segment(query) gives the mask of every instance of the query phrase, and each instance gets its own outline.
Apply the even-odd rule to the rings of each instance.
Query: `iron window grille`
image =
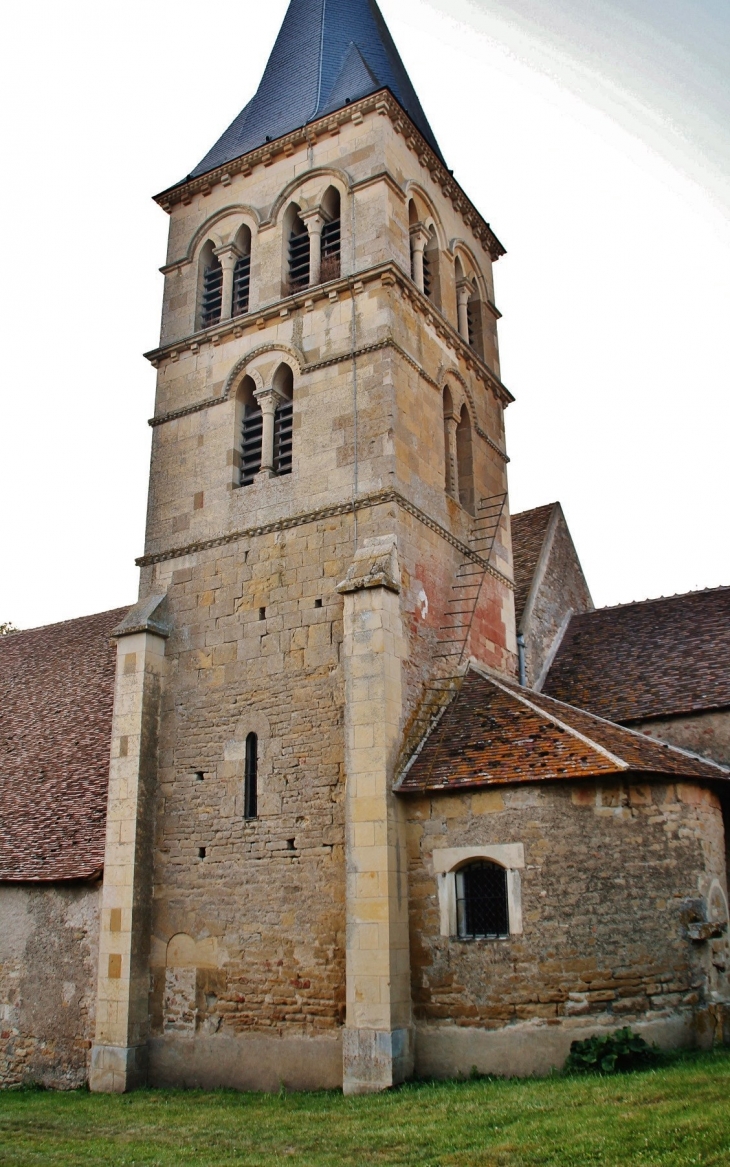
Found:
[[[310,275],[310,243],[308,231],[305,229],[302,233],[296,234],[292,232],[289,242],[289,286],[293,290],[309,287]]]
[[[220,321],[222,308],[222,293],[223,271],[219,265],[214,267],[207,267],[204,272],[202,304],[202,327],[206,328]]]
[[[233,317],[248,313],[250,292],[250,276],[251,260],[250,255],[244,255],[237,260],[234,268],[233,285]]]
[[[325,225],[322,232],[321,271],[321,282],[325,283],[340,276],[341,238],[341,221],[338,217]]]
[[[241,486],[246,486],[252,484],[261,467],[262,446],[263,417],[259,404],[256,402],[245,406],[242,428],[241,449]]]
[[[469,863],[456,873],[457,934],[460,939],[504,939],[509,937],[509,919],[506,869],[498,864],[485,860]]]
[[[292,473],[293,408],[293,401],[286,401],[279,405],[275,413],[274,430],[274,470],[277,476]]]
[[[258,748],[257,735],[252,732],[247,735],[245,751],[244,802],[244,818],[249,819],[257,819],[257,782]]]

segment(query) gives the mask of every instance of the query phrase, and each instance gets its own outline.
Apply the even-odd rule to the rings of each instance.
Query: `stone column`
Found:
[[[384,1090],[412,1075],[414,1057],[411,1009],[406,852],[402,810],[392,792],[393,768],[399,742],[402,714],[401,665],[406,651],[400,616],[400,587],[395,535],[366,540],[338,591],[344,595],[344,638],[346,762],[346,899],[347,921],[346,958],[346,1026],[343,1036],[343,1088],[346,1095]]]
[[[233,312],[233,285],[235,264],[242,254],[235,245],[231,244],[215,249],[214,253],[219,259],[222,269],[222,288],[221,321],[231,319]]]
[[[464,279],[458,281],[456,286],[457,296],[458,322],[458,330],[462,338],[469,344],[469,335],[468,304],[472,289],[471,285],[468,280]]]
[[[153,802],[157,771],[157,737],[161,689],[165,663],[165,640],[169,633],[163,614],[164,596],[155,595],[137,604],[117,629],[117,661],[111,747],[99,955],[95,1040],[93,1045],[89,1085],[94,1092],[124,1092],[146,1083],[150,979],[149,964],[153,830]]]
[[[410,239],[412,263],[412,274],[414,282],[421,292],[425,292],[424,275],[424,251],[430,235],[422,223],[417,223],[410,227]]]
[[[444,415],[445,447],[445,461],[446,479],[445,486],[446,492],[459,502],[458,481],[457,427],[459,418],[453,412]]]
[[[274,426],[276,409],[283,400],[282,395],[273,386],[255,391],[254,395],[260,405],[262,413],[262,446],[261,467],[257,477],[271,478],[274,473]]]
[[[309,282],[310,286],[317,286],[321,281],[321,266],[322,232],[326,221],[320,208],[310,211],[300,211],[300,216],[307,227],[309,233],[310,251],[310,267]]]

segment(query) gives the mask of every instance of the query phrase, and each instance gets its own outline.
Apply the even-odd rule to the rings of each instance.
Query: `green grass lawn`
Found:
[[[141,1091],[124,1097],[23,1090],[0,1091],[0,1164],[78,1167],[89,1164],[148,1167],[250,1167],[282,1163],[314,1167],[356,1167],[387,1164],[426,1167],[583,1167],[596,1164],[618,1167],[678,1167],[730,1163],[730,1050],[711,1054],[689,1055],[661,1069],[611,1077],[554,1078],[524,1081],[491,1080],[409,1085],[383,1095],[347,1099],[336,1093],[269,1095],[226,1092]]]

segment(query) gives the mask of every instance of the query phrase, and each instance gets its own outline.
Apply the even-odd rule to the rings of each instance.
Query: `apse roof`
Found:
[[[403,794],[508,784],[576,780],[626,775],[713,780],[730,778],[730,770],[538,693],[492,677],[470,667],[460,687],[405,768],[396,789]]]
[[[673,716],[730,707],[730,586],[573,614],[543,687],[545,693],[618,722]]]
[[[109,636],[128,611],[124,608],[0,637],[0,882],[57,881],[93,878],[103,867],[115,662],[115,650]]]
[[[200,176],[347,104],[387,87],[420,132],[442,161],[440,149],[375,0],[291,0],[283,23],[256,94],[188,177]]]

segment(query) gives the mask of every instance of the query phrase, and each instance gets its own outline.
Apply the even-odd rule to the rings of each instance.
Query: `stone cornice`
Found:
[[[416,286],[395,263],[389,262],[318,286],[271,303],[246,315],[235,317],[143,354],[156,367],[164,361],[177,361],[182,353],[189,351],[197,353],[204,344],[219,345],[256,328],[262,330],[268,322],[291,316],[292,312],[313,310],[316,302],[322,300],[337,301],[342,293],[352,296],[364,290],[365,284],[377,281],[386,287],[395,285],[457,355],[461,357],[469,371],[473,372],[505,407],[515,399],[496,375],[464,340],[457,331],[435,306]],[[348,359],[353,354],[349,351],[332,359],[330,364]],[[413,365],[431,384],[436,384],[414,360]],[[186,408],[186,413],[207,407],[207,402],[198,406]],[[306,371],[329,363],[306,365]],[[152,419],[151,424],[158,424],[157,419]],[[406,359],[413,360],[405,353]]]
[[[203,175],[178,184],[155,196],[154,200],[168,213],[177,203],[189,204],[196,194],[207,195],[219,182],[228,187],[235,174],[250,175],[256,165],[270,166],[278,156],[289,156],[302,145],[312,145],[320,138],[337,135],[341,126],[349,122],[361,123],[366,115],[373,113],[389,117],[395,130],[404,137],[406,144],[430,173],[432,180],[452,203],[474,235],[489,253],[494,262],[505,254],[505,249],[492,230],[473,205],[460,186],[423,137],[388,89],[384,89],[317,120]]]
[[[421,378],[438,391],[441,387],[438,380],[430,376],[422,366],[391,337],[387,337],[378,342],[353,349],[346,350],[325,360],[302,365],[302,374],[337,365],[386,348],[393,350],[415,370]],[[226,403],[229,399],[228,392],[208,398],[148,419],[148,425],[153,428],[193,413],[203,411],[214,406]],[[475,421],[475,431],[498,455],[506,464],[510,461],[509,456]],[[250,353],[252,360],[256,354]]]
[[[339,516],[391,503],[396,504],[441,537],[467,559],[511,589],[515,587],[512,581],[475,551],[398,491],[391,489],[384,489],[360,497],[356,499],[289,516],[260,525],[231,532],[225,535],[197,541],[161,552],[143,555],[135,560],[138,567],[146,567],[194,554],[243,540],[266,535]]]

